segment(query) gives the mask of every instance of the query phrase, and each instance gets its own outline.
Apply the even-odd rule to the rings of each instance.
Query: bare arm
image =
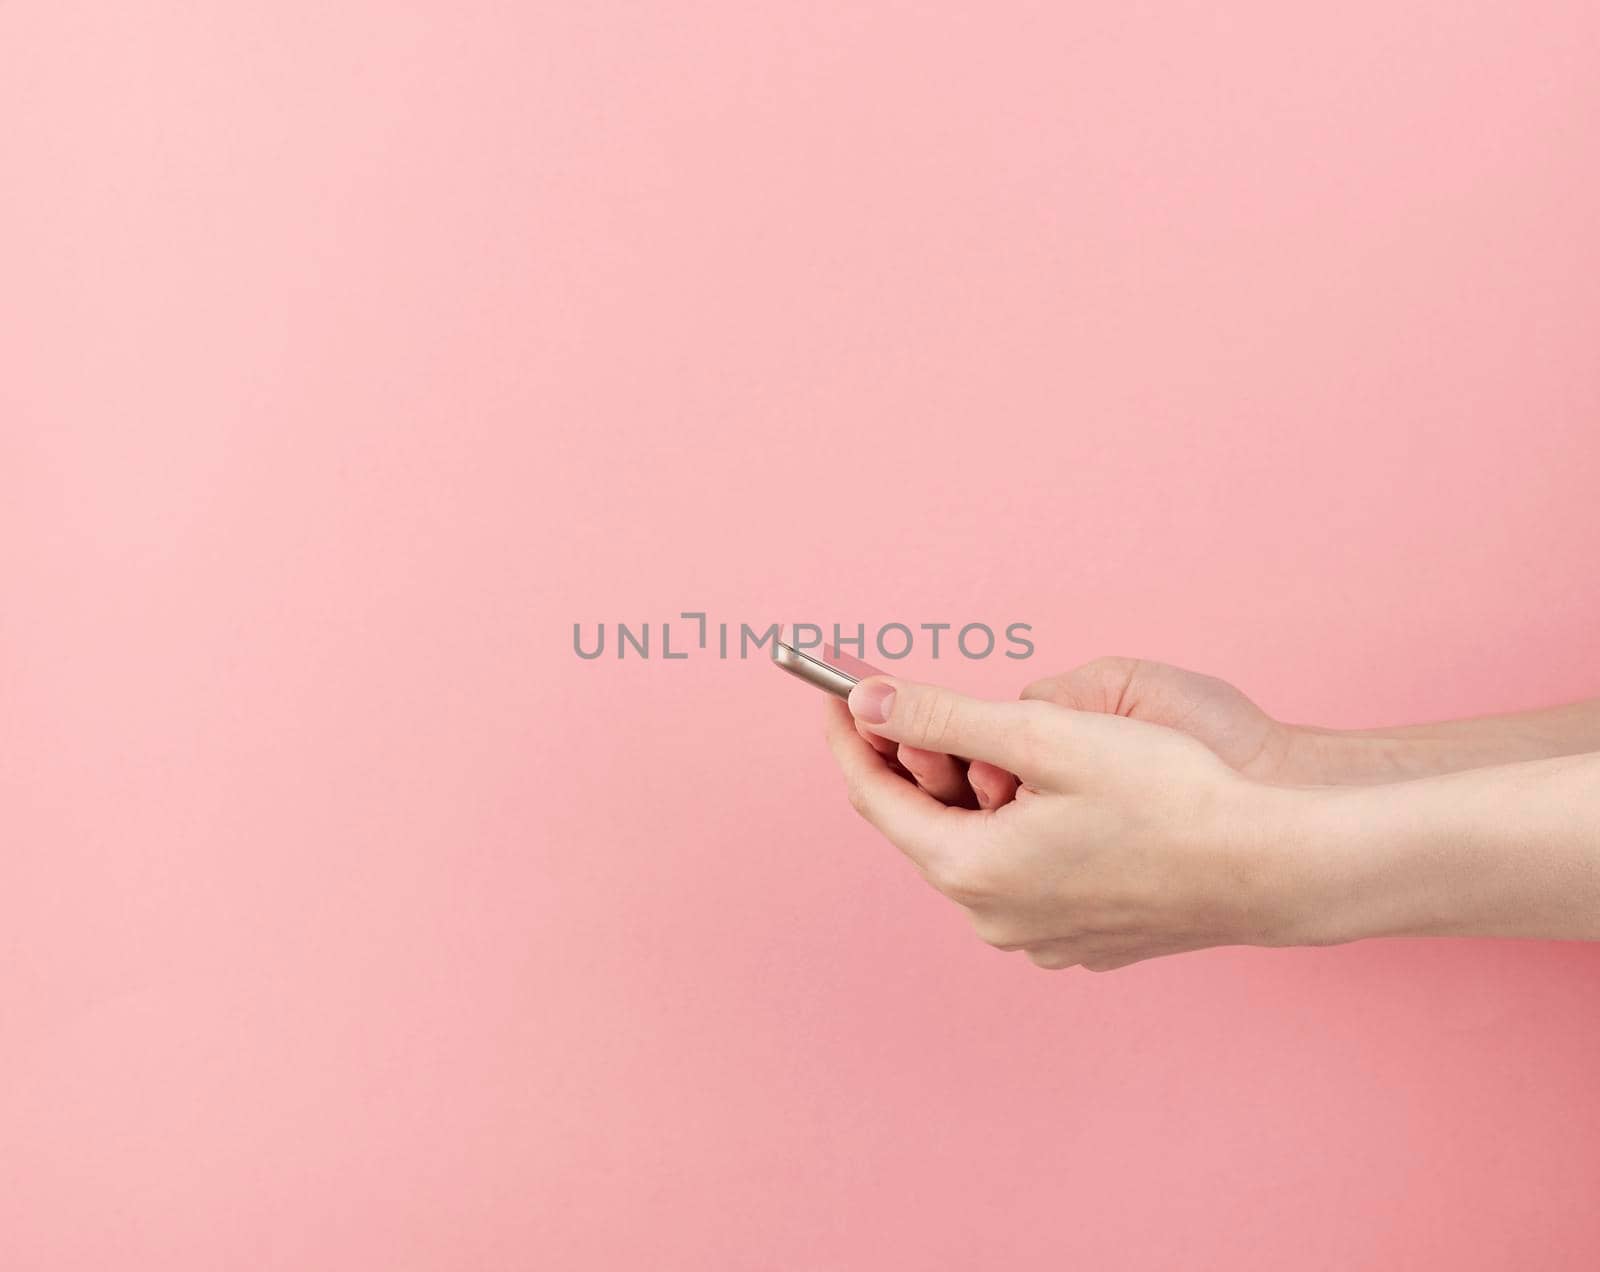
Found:
[[[1030,684],[1021,695],[1076,709],[1117,715],[1174,728],[1200,740],[1232,768],[1256,780],[1293,785],[1351,785],[1393,782],[1484,766],[1600,751],[1600,699],[1522,713],[1374,730],[1335,730],[1282,723],[1270,717],[1236,687],[1213,677],[1145,659],[1104,658]]]
[[[1289,725],[1278,780],[1311,784],[1357,784],[1392,782],[1486,766],[1600,751],[1600,698],[1549,709],[1379,730],[1339,731]]]
[[[830,703],[830,740],[857,809],[912,860],[933,886],[964,908],[982,940],[1049,968],[1107,970],[1154,957],[1223,944],[1328,944],[1381,936],[1469,936],[1600,939],[1600,754],[1541,759],[1366,786],[1279,785],[1246,777],[1197,735],[1104,711],[1064,708],[1050,701],[988,702],[903,680],[875,677],[855,686],[848,707]],[[900,775],[887,755],[862,738],[861,730],[922,752],[964,756],[1022,779],[1014,799],[998,807],[954,808]]]
[[[1344,941],[1376,936],[1475,936],[1600,939],[1600,754],[1529,761],[1377,786],[1278,792],[1283,820],[1273,819],[1305,854],[1287,859],[1301,923],[1285,933],[1291,941]]]

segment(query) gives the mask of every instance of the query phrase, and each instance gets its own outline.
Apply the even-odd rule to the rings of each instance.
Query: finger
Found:
[[[1030,962],[1044,970],[1064,970],[1080,965],[1085,956],[1085,951],[1079,944],[1063,940],[1040,943],[1027,949],[1026,955]]]
[[[1073,941],[1064,939],[1048,940],[1027,946],[1028,955],[1037,965],[1051,970],[1074,966],[1093,972],[1108,972],[1142,962],[1203,948],[1192,943],[1152,941],[1146,938],[1134,936],[1117,939],[1095,938]]]
[[[897,749],[897,759],[921,788],[946,805],[971,808],[976,801],[966,779],[966,765],[951,756],[902,744]]]
[[[962,846],[973,830],[968,820],[981,820],[976,813],[946,807],[917,786],[898,777],[889,767],[889,759],[877,753],[856,732],[849,712],[841,702],[827,704],[827,734],[831,752],[844,775],[852,804],[858,812],[925,872],[937,872]]]
[[[1000,807],[1014,799],[1018,784],[1017,778],[1012,774],[984,761],[974,760],[968,765],[967,780],[980,809],[988,810]]]
[[[895,776],[903,781],[912,782],[917,781],[913,773],[899,759],[899,743],[892,738],[880,738],[858,720],[855,732],[860,734],[863,741],[889,762]]]
[[[1053,753],[1057,733],[1065,726],[1049,704],[1033,702],[997,702],[967,697],[943,688],[885,677],[872,677],[857,684],[849,695],[849,709],[855,718],[876,733],[919,748],[986,761],[1015,774],[1034,785],[1050,786],[1061,767]]]
[[[1082,964],[1085,970],[1096,972],[1114,971],[1137,963],[1155,960],[1206,948],[1205,943],[1177,942],[1178,943],[1137,944],[1086,957]]]
[[[886,756],[896,756],[900,745],[893,740],[873,733],[865,726],[857,721],[856,727],[859,734],[873,749]]]
[[[858,734],[876,751],[888,759],[890,768],[903,780],[912,781],[916,780],[901,763],[898,757],[899,744],[890,739],[884,738],[872,733],[857,721],[856,727]]]
[[[1138,955],[1123,955],[1107,958],[1085,960],[1082,965],[1086,971],[1098,973],[1114,971],[1159,955],[1136,954]]]

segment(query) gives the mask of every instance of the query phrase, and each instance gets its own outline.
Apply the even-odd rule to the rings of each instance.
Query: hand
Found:
[[[857,810],[907,854],[934,886],[966,908],[981,938],[1002,949],[1024,951],[1040,967],[1107,970],[1147,958],[1222,944],[1276,944],[1293,925],[1294,906],[1279,840],[1269,831],[1282,802],[1295,795],[1247,780],[1192,735],[1111,714],[1069,709],[1039,699],[1003,704],[967,698],[939,688],[875,677],[855,687],[848,708],[830,703],[829,739]],[[932,753],[964,755],[1022,779],[1015,800],[997,808],[972,810],[947,806],[896,775],[887,756],[862,740],[857,723],[882,740]]]
[[[1600,699],[1512,715],[1376,730],[1340,730],[1285,724],[1271,718],[1235,687],[1215,678],[1155,662],[1125,658],[1101,658],[1059,676],[1034,681],[1021,695],[1075,709],[1119,715],[1183,731],[1203,743],[1230,767],[1247,776],[1276,785],[1327,786],[1384,784],[1499,764],[1600,751]],[[998,780],[987,765],[971,764],[968,779],[974,788]]]
[[[1115,657],[1098,659],[1063,674],[1034,681],[1023,689],[1021,696],[1081,711],[1121,716],[1179,730],[1199,740],[1234,770],[1267,781],[1319,781],[1318,776],[1298,773],[1289,764],[1301,731],[1273,720],[1240,691],[1218,679],[1155,662]],[[858,733],[881,754],[895,759],[903,773],[936,799],[954,807],[996,809],[1013,799],[1018,785],[1014,775],[979,759],[968,761],[880,736],[858,721]]]
[[[1315,781],[1291,770],[1291,758],[1300,731],[1271,718],[1239,690],[1219,679],[1153,661],[1107,656],[1062,674],[1035,681],[1024,688],[1020,696],[1078,710],[1119,716],[1176,729],[1200,741],[1232,769],[1264,781]]]
[[[950,807],[970,809],[998,807],[1012,799],[1017,785],[1015,777],[982,762],[973,763],[956,756],[926,750],[879,736],[858,722],[856,726],[859,737],[881,755],[895,774],[914,783],[933,798]]]

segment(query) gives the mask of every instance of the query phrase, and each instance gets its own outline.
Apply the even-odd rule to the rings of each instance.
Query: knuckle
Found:
[[[867,794],[860,783],[852,781],[846,784],[846,797],[852,809],[859,815],[865,818],[868,814],[869,802]]]
[[[895,757],[901,765],[916,777],[930,776],[937,772],[939,757],[928,751],[909,743],[902,743],[896,748]]]
[[[1015,926],[1003,919],[990,916],[973,916],[973,928],[981,941],[997,949],[1011,951],[1023,948],[1022,934]]]
[[[929,862],[925,868],[926,877],[936,890],[954,899],[959,899],[964,889],[965,883],[964,871],[960,863],[950,859],[942,857]]]
[[[949,695],[935,691],[920,694],[915,698],[910,722],[912,734],[920,741],[916,745],[924,745],[929,749],[938,750],[949,735],[954,723],[956,709],[954,701]]]
[[[1027,956],[1034,965],[1044,970],[1056,971],[1064,970],[1077,965],[1078,960],[1070,950],[1048,948],[1029,951]]]
[[[1014,726],[1017,741],[1028,751],[1046,751],[1052,743],[1056,713],[1056,708],[1047,702],[1035,700],[1021,703],[1016,714]]]
[[[965,905],[981,903],[992,895],[990,872],[980,864],[961,857],[947,857],[932,863],[929,868],[929,877],[935,888],[951,899]]]

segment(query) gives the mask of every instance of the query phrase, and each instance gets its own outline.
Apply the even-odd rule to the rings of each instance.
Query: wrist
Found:
[[[1277,761],[1271,767],[1271,779],[1279,783],[1309,785],[1358,785],[1388,783],[1438,776],[1480,767],[1555,757],[1589,750],[1587,738],[1568,737],[1549,730],[1542,731],[1517,717],[1375,730],[1334,730],[1301,725],[1279,725],[1280,740],[1276,743]]]
[[[1462,774],[1380,784],[1283,791],[1282,806],[1290,857],[1283,865],[1291,920],[1282,930],[1292,944],[1332,944],[1382,937],[1518,934],[1502,927],[1506,901],[1517,892],[1517,864],[1482,836],[1496,819],[1482,804],[1482,793],[1469,775]]]
[[[1210,870],[1226,887],[1224,905],[1230,911],[1234,943],[1269,947],[1335,943],[1344,938],[1324,926],[1329,885],[1322,834],[1317,830],[1321,788],[1283,786],[1241,777],[1216,807],[1217,817],[1205,828]]]
[[[1331,945],[1372,937],[1416,934],[1437,929],[1443,901],[1436,874],[1443,860],[1432,848],[1426,834],[1431,803],[1411,783],[1403,794],[1395,786],[1261,787],[1253,794],[1252,834],[1262,887],[1263,945]]]
[[[1421,775],[1417,759],[1403,741],[1379,734],[1295,725],[1281,725],[1280,761],[1275,767],[1271,778],[1281,784],[1304,786],[1332,786],[1381,783]]]
[[[1333,944],[1374,937],[1435,936],[1600,939],[1600,847],[1594,839],[1592,803],[1600,782],[1600,753],[1507,765],[1379,785],[1311,788],[1274,787],[1251,783],[1232,826],[1252,868],[1251,912],[1258,920],[1249,941],[1260,945]]]

